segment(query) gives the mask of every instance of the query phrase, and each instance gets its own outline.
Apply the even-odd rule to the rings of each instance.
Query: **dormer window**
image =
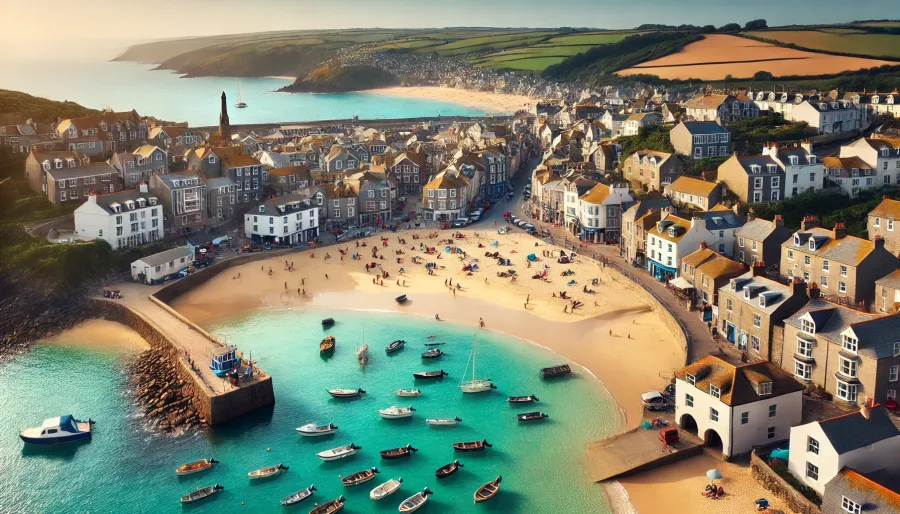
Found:
[[[809,155],[807,159],[809,164],[812,165],[816,164],[816,156],[811,154],[812,155]]]
[[[777,166],[773,164],[768,164],[767,167],[767,172],[770,173],[776,173],[777,171]]]
[[[149,199],[149,203],[151,206],[155,206],[157,202],[157,198],[155,197],[150,197]]]
[[[173,187],[180,187],[180,181],[178,180],[173,180]]]
[[[709,388],[709,392],[712,397],[716,398],[720,398],[721,396],[721,392],[720,388],[710,383]]]
[[[68,158],[67,157],[66,162],[67,167],[76,167],[76,164],[74,159],[72,158]]]
[[[129,210],[133,210],[135,207],[134,201],[130,200],[128,200],[127,202],[126,200],[126,205]]]
[[[260,205],[258,209],[258,212],[261,213],[265,213],[265,207],[264,205]]]
[[[48,171],[51,169],[50,162],[48,161],[44,161],[42,164],[42,168],[46,171]]]
[[[54,167],[57,169],[61,169],[62,167],[62,160],[57,158],[57,159],[54,160]]]
[[[789,159],[791,165],[797,165],[799,161],[798,157],[796,156],[790,156]]]
[[[759,396],[767,396],[772,394],[772,382],[761,382],[755,386],[756,392]]]
[[[139,198],[137,201],[140,208],[144,208],[146,204],[146,200],[143,198]]]
[[[758,165],[754,165],[756,164],[750,166],[751,172],[752,173],[756,174],[760,173],[761,169],[762,168]]]
[[[766,297],[764,296],[760,296],[759,299],[759,306],[762,307],[766,307]]]
[[[887,99],[887,104],[891,104],[890,105],[894,104],[894,98],[893,96],[889,96]]]
[[[216,162],[216,158],[214,155],[210,155],[208,159],[208,162],[211,164],[215,164]]]
[[[690,384],[695,386],[696,382],[695,376],[689,373],[686,373],[685,375],[686,381]]]
[[[794,246],[800,246],[800,239],[799,235],[796,234],[795,233],[793,242]]]
[[[875,95],[871,97],[871,103],[874,104],[878,104],[880,100],[880,97],[877,95]]]
[[[814,323],[810,320],[806,319],[801,319],[801,330],[806,333],[811,335],[815,335],[815,327]]]
[[[858,340],[850,335],[844,334],[842,337],[842,344],[843,348],[849,352],[853,353],[857,353],[858,347]]]
[[[809,244],[809,250],[814,251],[816,250],[816,245],[814,240],[812,239],[810,239]]]

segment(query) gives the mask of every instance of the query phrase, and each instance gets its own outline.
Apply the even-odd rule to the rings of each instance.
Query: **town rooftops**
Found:
[[[451,174],[446,172],[446,170],[434,176],[436,177],[425,185],[424,188],[429,189],[449,189],[465,187],[465,183]]]
[[[900,435],[900,431],[892,422],[886,410],[883,406],[869,408],[868,420],[861,411],[857,411],[818,422],[820,427],[839,455],[868,446],[877,442]]]
[[[744,220],[736,215],[732,210],[716,210],[696,213],[695,216],[699,216],[705,223],[707,229],[711,231],[733,229],[744,225]]]
[[[680,123],[693,135],[710,134],[729,133],[729,131],[714,121],[690,121]]]
[[[194,254],[194,248],[191,246],[182,246],[144,257],[135,262],[141,262],[151,267],[159,266],[182,258],[183,257],[192,257]]]
[[[695,178],[685,176],[681,176],[665,188],[668,190],[704,197],[708,197],[718,186],[718,184]]]
[[[728,284],[722,287],[719,291],[725,291],[735,296],[738,301],[750,306],[756,311],[771,314],[781,306],[793,294],[790,286],[761,276],[754,276],[752,270],[740,276],[731,279]],[[764,304],[760,304],[762,296]]]
[[[109,214],[119,214],[139,208],[149,207],[157,204],[157,198],[153,194],[139,191],[138,189],[117,192],[99,195],[95,195],[96,204],[105,210]],[[115,208],[118,207],[118,212]]]
[[[116,169],[106,162],[98,162],[75,167],[57,169],[53,168],[46,171],[47,175],[53,180],[62,180],[82,178],[86,177],[110,174],[114,175],[118,175]]]
[[[868,215],[872,217],[881,217],[894,220],[900,219],[900,201],[888,198],[884,198]]]
[[[300,175],[298,176],[309,178],[310,176],[310,169],[305,165],[300,165],[296,166],[287,166],[278,168],[274,168],[268,171],[268,176],[273,177],[278,177],[287,176],[295,174]]]
[[[840,263],[857,266],[876,249],[875,241],[847,235],[834,240],[834,231],[818,227],[813,227],[803,231],[794,232],[794,237],[784,242],[782,246],[787,249],[798,251],[805,254],[817,255],[825,259],[836,261]]]
[[[676,378],[693,385],[701,391],[709,392],[711,384],[720,390],[720,401],[730,406],[737,406],[805,390],[805,386],[779,367],[767,361],[735,366],[716,356],[711,355],[674,372]],[[771,384],[771,388],[762,384]]]
[[[842,334],[849,328],[870,322],[896,317],[878,318],[873,314],[866,313],[825,301],[821,299],[813,299],[793,315],[786,319],[783,323],[798,329],[802,328],[801,319],[806,318],[813,322],[815,335],[836,344],[842,344]],[[882,338],[881,331],[892,326],[897,330],[900,325],[900,318],[862,329],[863,334],[876,336],[879,340]],[[873,356],[879,352],[872,347],[871,340],[859,338],[857,353]],[[897,332],[895,338],[900,342],[900,332]],[[887,350],[892,351],[892,345],[888,346]]]
[[[257,159],[250,155],[241,153],[230,153],[222,157],[225,163],[228,168],[258,166],[261,164]]]
[[[685,108],[704,109],[717,109],[731,96],[724,94],[702,94],[694,97],[685,103]]]
[[[719,254],[715,254],[712,259],[707,260],[697,267],[697,271],[713,279],[729,275],[735,275],[743,272],[747,269],[742,263],[732,260]]]
[[[824,157],[822,161],[825,168],[846,170],[861,169],[872,169],[872,167],[860,158],[854,156],[852,157]]]
[[[300,210],[310,209],[314,208],[306,195],[292,193],[271,199],[261,203],[252,214],[262,214],[268,216],[280,216]]]
[[[42,150],[32,149],[31,153],[32,153],[37,161],[42,163],[46,161],[50,162],[51,167],[55,167],[54,160],[59,159],[64,167],[68,165],[67,161],[70,159],[75,161],[75,165],[79,165],[86,164],[90,162],[88,157],[82,155],[76,151],[68,150],[62,151]]]
[[[735,237],[742,237],[749,240],[762,242],[772,234],[778,227],[776,222],[758,218],[755,218],[744,223],[735,233]]]

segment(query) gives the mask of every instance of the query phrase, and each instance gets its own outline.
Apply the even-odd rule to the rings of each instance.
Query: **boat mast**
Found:
[[[473,334],[473,338],[472,361],[472,369],[473,367],[472,382],[474,383],[476,379],[476,334]]]
[[[241,95],[240,82],[239,80],[238,87],[238,104],[242,103]]]

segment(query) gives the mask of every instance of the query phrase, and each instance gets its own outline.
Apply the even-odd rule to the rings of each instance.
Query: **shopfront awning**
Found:
[[[678,289],[682,290],[693,289],[693,285],[688,282],[687,280],[682,277],[678,276],[668,282],[668,284]]]

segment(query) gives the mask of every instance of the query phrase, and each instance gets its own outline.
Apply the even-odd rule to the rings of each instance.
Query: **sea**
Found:
[[[612,512],[602,487],[589,481],[585,445],[612,434],[622,423],[621,411],[599,381],[577,365],[572,375],[556,380],[541,380],[538,369],[566,361],[545,348],[502,334],[390,312],[331,311],[337,325],[324,331],[320,321],[327,313],[295,309],[254,311],[213,324],[210,331],[228,340],[273,376],[276,402],[272,407],[201,433],[169,435],[152,434],[130,398],[125,369],[138,352],[101,350],[62,344],[36,344],[30,351],[0,366],[0,511],[33,513],[52,512],[197,512],[308,512],[315,503],[346,496],[346,513],[395,512],[403,500],[426,487],[434,492],[421,512],[483,513],[603,513]],[[52,448],[28,448],[15,436],[19,430],[65,412],[97,421],[92,441]],[[493,379],[498,389],[480,394],[462,394],[458,387],[466,372],[471,373],[471,351],[477,334],[477,377]],[[181,507],[179,498],[197,488],[219,483],[226,489],[202,503]],[[351,458],[328,463],[318,460],[317,452],[352,443],[363,448]],[[222,462],[202,474],[176,477],[176,466],[203,458],[214,458]],[[338,425],[337,434],[320,438],[302,438],[294,429],[310,422]],[[501,492],[488,503],[474,504],[473,493],[480,485],[502,475]],[[338,477],[373,467],[381,471],[371,483],[345,488]],[[401,490],[377,503],[369,498],[369,490],[391,478],[403,480]],[[416,408],[411,419],[389,421],[380,418],[376,411],[393,405]],[[279,500],[312,484],[318,489],[314,496],[296,507],[281,507]],[[494,446],[481,453],[455,453],[451,443],[486,439]],[[290,469],[269,480],[248,480],[249,471],[281,463]],[[418,449],[409,459],[382,461],[379,451],[409,444]],[[355,400],[336,400],[326,393],[330,388],[361,388],[368,392]],[[429,417],[460,417],[462,421],[457,427],[435,428],[424,423]],[[412,372],[442,369],[450,375],[434,382],[414,380]],[[420,358],[427,342],[440,342],[445,355],[436,361]],[[435,470],[458,459],[464,467],[452,477],[437,480]],[[326,334],[337,337],[334,355],[322,358],[317,345]],[[518,422],[515,414],[534,410],[546,412],[550,418],[530,423]],[[537,395],[539,403],[516,406],[507,402],[507,395]],[[359,366],[354,352],[365,340],[372,355],[367,366]],[[404,350],[388,356],[383,349],[398,338],[408,342]],[[420,388],[420,397],[398,398],[394,392],[401,388]]]

